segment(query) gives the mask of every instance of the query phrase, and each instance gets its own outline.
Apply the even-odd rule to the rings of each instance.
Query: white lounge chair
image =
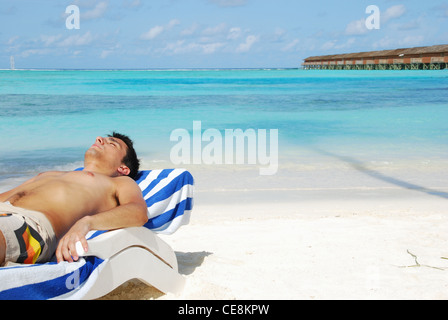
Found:
[[[146,228],[130,228],[111,231],[100,235],[88,241],[89,252],[84,252],[80,242],[77,243],[78,256],[95,256],[107,261],[105,265],[101,270],[95,282],[85,294],[83,299],[94,299],[99,298],[107,294],[122,284],[132,279],[138,279],[148,285],[152,286],[165,293],[172,293],[176,294],[181,292],[185,283],[185,278],[178,273],[177,259],[171,247],[153,232]]]
[[[16,265],[0,268],[0,299],[34,299],[93,299],[98,298],[108,293],[126,281],[133,279],[139,279],[165,293],[179,293],[182,289],[186,280],[178,273],[176,256],[170,246],[159,238],[156,234],[171,234],[183,225],[188,224],[193,205],[193,198],[194,180],[190,173],[184,169],[164,169],[140,171],[137,181],[148,207],[148,221],[143,227],[123,229],[104,232],[100,231],[92,232],[87,235],[89,250],[86,254],[79,245],[77,254],[83,257],[74,263],[63,262],[59,263],[53,262],[37,265]]]

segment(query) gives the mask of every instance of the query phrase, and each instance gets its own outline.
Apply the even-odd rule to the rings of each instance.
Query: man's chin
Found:
[[[85,153],[85,158],[95,158],[99,156],[99,150],[97,148],[93,147],[89,148]]]

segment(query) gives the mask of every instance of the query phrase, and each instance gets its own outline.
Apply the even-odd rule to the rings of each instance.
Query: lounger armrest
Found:
[[[130,228],[118,229],[104,233],[92,239],[88,240],[88,251],[85,253],[79,241],[76,245],[78,256],[95,256],[103,259],[107,259],[128,248],[133,247],[140,247],[149,251],[171,267],[177,271],[177,259],[173,251],[169,245],[158,237],[154,232],[144,227],[134,227]]]

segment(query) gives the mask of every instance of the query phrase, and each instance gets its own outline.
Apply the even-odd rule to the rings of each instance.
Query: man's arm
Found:
[[[75,223],[59,242],[56,252],[57,261],[60,262],[65,260],[71,262],[78,260],[75,246],[76,242],[81,241],[84,250],[88,251],[87,241],[85,237],[88,232],[92,230],[110,230],[122,228],[141,226],[145,224],[148,220],[147,213],[147,207],[142,195],[141,191],[137,184],[130,177],[120,177],[116,179],[117,187],[117,198],[120,204],[116,208],[90,216],[83,217]]]

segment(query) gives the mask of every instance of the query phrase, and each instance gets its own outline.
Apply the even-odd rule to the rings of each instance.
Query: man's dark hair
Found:
[[[121,140],[126,144],[127,148],[127,152],[125,156],[122,160],[122,161],[130,170],[129,177],[130,177],[135,180],[139,170],[140,161],[137,157],[136,151],[135,150],[133,146],[133,141],[126,135],[115,132],[112,132],[112,135],[108,135],[109,137],[113,137]]]

